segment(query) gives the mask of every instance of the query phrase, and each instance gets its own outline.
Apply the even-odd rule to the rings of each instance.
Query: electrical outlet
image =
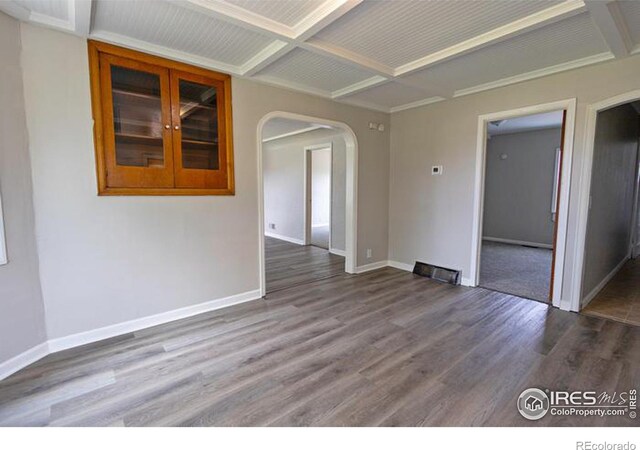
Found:
[[[432,166],[431,170],[431,174],[434,175],[442,175],[443,171],[443,166],[439,165],[437,166]]]
[[[269,229],[275,230],[276,229],[276,225],[273,223],[269,223],[268,225]]]
[[[367,249],[366,252],[366,256],[367,258],[371,258],[372,256],[372,251],[371,249]]]

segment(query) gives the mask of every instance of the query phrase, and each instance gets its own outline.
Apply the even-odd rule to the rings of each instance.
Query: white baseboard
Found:
[[[261,298],[260,290],[255,290],[199,304],[169,311],[100,328],[63,337],[49,340],[49,351],[52,353],[132,332],[181,319],[233,305]]]
[[[341,250],[333,248],[330,248],[329,251],[331,253],[339,256],[346,257],[346,253],[345,250]]]
[[[0,364],[0,380],[5,378],[49,354],[113,337],[200,314],[210,311],[261,298],[260,290],[255,290],[195,305],[177,309],[96,329],[59,338],[51,339],[35,347]]]
[[[462,286],[471,287],[475,287],[475,285],[471,279],[466,277],[461,277],[461,284]]]
[[[398,269],[407,271],[412,272],[414,267],[413,265],[400,262],[391,260],[389,260],[388,263],[389,266]]]
[[[37,361],[46,356],[50,353],[48,343],[45,342],[35,346],[28,350],[0,364],[0,380],[3,380],[21,369]]]
[[[388,261],[384,260],[356,267],[355,269],[355,273],[357,274],[366,272],[383,268],[389,266]]]
[[[554,247],[549,244],[532,242],[526,241],[507,239],[492,237],[485,236],[481,239],[489,241],[509,244],[518,245],[523,245],[542,248],[548,249],[552,249]]]
[[[622,268],[626,262],[630,259],[631,254],[627,254],[623,260],[617,264],[614,268],[596,287],[583,298],[579,309],[585,308],[605,286]]]
[[[265,232],[265,236],[281,240],[299,245],[305,245],[304,241],[300,239],[290,237],[270,232]]]

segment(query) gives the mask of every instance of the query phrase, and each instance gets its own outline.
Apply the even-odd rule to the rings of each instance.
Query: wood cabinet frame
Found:
[[[235,195],[231,90],[231,76],[105,43],[90,40],[88,44],[92,110],[94,125],[94,140],[98,188],[98,195],[231,195]],[[102,100],[111,92],[111,86],[105,85],[111,77],[101,73],[101,59],[116,62],[126,60],[137,62],[141,67],[146,69],[152,66],[166,71],[168,84],[165,93],[164,73],[161,77],[163,111],[168,106],[164,103],[175,102],[179,94],[170,90],[178,78],[197,81],[201,80],[215,85],[220,92],[217,103],[220,113],[218,117],[219,154],[220,170],[205,172],[219,172],[215,174],[204,174],[205,170],[182,168],[180,158],[181,153],[180,138],[181,131],[174,133],[172,129],[163,131],[163,140],[165,152],[165,167],[171,172],[172,186],[163,187],[121,186],[127,184],[126,178],[116,186],[109,186],[108,171],[115,163],[115,158],[105,144],[106,139],[113,139],[113,131],[110,102]],[[208,179],[224,180],[225,186],[220,188],[200,187],[176,187],[176,182],[179,178],[179,172],[195,173],[205,186]],[[167,171],[162,169],[119,167],[119,171],[123,173],[145,170],[150,174]],[[176,106],[172,105],[168,112],[172,122],[176,120]],[[172,149],[167,152],[167,141]],[[225,179],[221,178],[221,172],[225,174]],[[149,175],[153,180],[156,175]],[[202,175],[196,174],[203,171]]]

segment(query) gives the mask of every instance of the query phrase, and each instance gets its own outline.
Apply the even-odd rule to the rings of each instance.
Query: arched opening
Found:
[[[356,135],[349,126],[341,122],[282,111],[275,111],[266,115],[259,121],[257,131],[258,167],[259,235],[259,265],[260,289],[262,297],[267,293],[265,242],[265,197],[264,174],[264,126],[274,119],[283,119],[304,122],[335,129],[341,131],[345,144],[345,178],[344,189],[345,193],[344,218],[344,271],[348,273],[355,273],[357,249],[357,173],[358,147]],[[305,211],[305,217],[309,216]]]

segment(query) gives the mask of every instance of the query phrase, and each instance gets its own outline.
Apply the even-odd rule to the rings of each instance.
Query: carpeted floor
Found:
[[[329,225],[325,226],[315,226],[311,228],[311,245],[325,249],[329,250]]]
[[[548,302],[549,298],[552,257],[552,250],[548,249],[534,248],[488,241],[483,241],[481,253],[480,280],[480,286],[494,290],[536,300]]]

